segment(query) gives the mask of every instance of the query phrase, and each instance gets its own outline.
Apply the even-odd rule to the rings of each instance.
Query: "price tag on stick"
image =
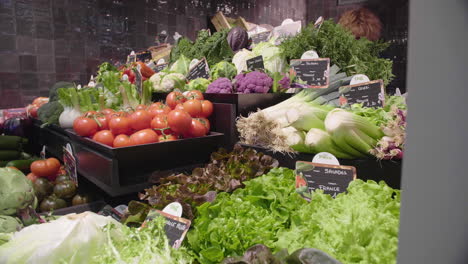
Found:
[[[340,87],[339,91],[340,93],[340,104],[343,105],[347,104],[350,105],[357,103],[361,103],[365,107],[382,107],[384,104],[384,98],[383,96],[385,93],[384,85],[382,80],[378,80],[374,81],[368,82],[358,84]]]
[[[191,222],[190,220],[172,215],[159,210],[151,210],[142,226],[143,228],[146,226],[147,222],[152,220],[158,216],[163,216],[166,220],[165,228],[165,232],[171,246],[176,249],[180,247],[184,239],[186,234],[190,228]]]
[[[306,200],[311,201],[311,193],[316,189],[322,189],[325,194],[330,194],[334,199],[338,193],[345,192],[350,182],[356,179],[356,169],[352,166],[348,166],[324,164],[301,161],[296,161],[296,191],[303,196]]]
[[[70,144],[68,142],[67,144],[63,149],[63,157],[64,167],[71,180],[78,186],[77,167],[77,162],[72,148]]]
[[[264,63],[263,58],[260,54],[260,56],[255,57],[246,61],[247,66],[248,70],[256,70],[258,69],[263,70],[264,68]]]
[[[263,32],[251,35],[252,43],[255,44],[262,42],[265,42],[269,40],[271,33],[271,31],[267,31]]]
[[[291,69],[293,73],[297,78],[306,83],[309,88],[327,88],[329,84],[329,78],[330,58],[319,58],[317,59],[305,59],[291,60]]]
[[[187,80],[191,80],[199,78],[204,78],[209,79],[210,77],[209,71],[210,72],[208,64],[205,58],[204,58],[201,60],[196,64],[192,67],[191,67],[187,76]]]
[[[151,67],[154,72],[157,73],[163,70],[168,67],[168,63],[165,63],[161,64],[155,65]]]

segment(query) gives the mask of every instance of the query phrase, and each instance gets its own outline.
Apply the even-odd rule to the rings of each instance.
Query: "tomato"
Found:
[[[144,110],[138,110],[130,115],[129,117],[130,123],[130,127],[135,130],[140,130],[150,128],[152,117],[150,113]]]
[[[67,207],[67,204],[65,200],[58,198],[57,197],[52,195],[46,198],[41,202],[39,207],[42,213],[43,212],[47,212],[52,211],[63,208]]]
[[[135,110],[137,111],[140,110],[146,110],[148,107],[145,105],[141,104],[137,106]]]
[[[173,131],[178,134],[182,134],[186,133],[190,129],[191,123],[191,117],[187,112],[180,110],[174,110],[169,113],[167,118],[168,124],[172,131]]]
[[[38,200],[42,200],[43,199],[49,195],[52,194],[53,190],[53,184],[48,180],[44,178],[37,178],[33,184],[33,188],[36,196],[37,196]]]
[[[112,109],[104,109],[100,111],[101,114],[106,115],[112,114],[116,112]]]
[[[175,108],[175,110],[184,110],[184,108],[183,104],[177,104]]]
[[[158,135],[165,134],[171,134],[172,132],[169,127],[167,120],[167,115],[163,114],[161,114],[156,116],[155,116],[151,122],[151,128],[155,130]],[[164,132],[164,133],[162,132],[163,130]]]
[[[46,159],[46,165],[52,169],[53,169],[55,174],[60,170],[61,164],[59,160],[55,158],[50,158]]]
[[[207,130],[206,134],[208,134],[210,130],[210,123],[208,119],[206,118],[198,118],[198,119],[206,128],[206,132]]]
[[[185,95],[185,92],[184,94],[187,99],[193,99],[204,100],[204,97],[201,91],[197,90],[190,90],[192,91],[188,91]]]
[[[183,95],[183,94],[177,91],[176,91],[169,93],[166,98],[166,103],[171,109],[175,109],[176,105],[180,103],[183,103],[187,100],[186,99]]]
[[[113,147],[115,148],[124,147],[132,146],[132,144],[130,140],[129,136],[123,134],[116,136],[113,143]]]
[[[155,107],[150,108],[149,113],[150,113],[152,117],[154,117],[159,114],[168,114],[171,110],[171,108],[166,105],[162,104],[159,105]]]
[[[196,119],[192,119],[190,129],[188,133],[190,136],[195,137],[200,137],[205,136],[207,132],[206,127],[200,120]]]
[[[102,130],[98,132],[93,136],[93,140],[100,143],[108,146],[113,147],[114,137],[114,136],[110,130]]]
[[[109,120],[107,116],[101,114],[96,117],[96,119],[98,122],[98,126],[99,130],[105,130],[109,129],[108,120]]]
[[[88,111],[82,116],[87,117],[92,117],[96,115],[98,113],[95,111]]]
[[[83,204],[85,204],[91,202],[91,198],[90,195],[86,194],[79,194],[79,193],[75,195],[72,200],[72,206]]]
[[[179,139],[174,135],[169,135],[165,134],[167,135],[159,135],[159,142],[173,141]]]
[[[199,117],[202,113],[202,104],[200,100],[194,99],[192,99],[185,102],[184,101],[183,107],[186,112],[192,117]]]
[[[49,164],[45,161],[47,160],[37,160],[32,163],[30,167],[31,172],[38,176],[39,177],[48,177],[53,175],[56,174],[56,167],[54,166],[49,166],[53,164],[54,163],[49,162]]]
[[[207,118],[208,117],[213,113],[213,105],[210,101],[206,100],[203,100],[201,104],[202,104],[202,112],[200,116],[203,117]]]
[[[134,145],[139,145],[153,143],[158,142],[158,136],[156,132],[150,129],[143,129],[145,130],[141,130],[135,133],[130,136],[130,142]]]
[[[33,100],[32,104],[37,106],[38,107],[39,107],[49,102],[49,98],[47,97],[38,97]]]
[[[85,137],[94,135],[98,130],[98,126],[95,120],[85,117],[80,117],[74,120],[73,127],[74,131],[79,135]]]
[[[59,198],[65,199],[69,199],[73,197],[76,193],[77,190],[76,185],[73,181],[69,180],[70,181],[63,181],[56,184],[53,189],[53,193]]]
[[[26,177],[32,182],[34,183],[39,177],[33,173],[29,173]]]
[[[149,108],[149,109],[154,108],[158,108],[162,105],[165,105],[163,103],[159,102],[155,102],[151,104]]]
[[[114,117],[110,119],[109,124],[109,128],[114,135],[126,134],[130,134],[131,130],[130,124],[130,120],[126,117],[122,117],[118,116],[119,117]]]

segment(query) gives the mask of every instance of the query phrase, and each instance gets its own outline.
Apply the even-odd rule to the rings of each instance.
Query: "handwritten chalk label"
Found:
[[[72,148],[70,144],[68,142],[67,145],[63,147],[63,159],[65,171],[66,171],[72,181],[78,186],[77,167],[77,162]]]
[[[191,80],[199,78],[203,78],[208,79],[210,78],[209,71],[209,67],[207,62],[205,58],[204,58],[197,63],[197,64],[190,68],[190,69],[186,79]]]
[[[127,56],[127,64],[135,63],[137,60],[137,56],[133,50],[130,54],[130,55]]]
[[[384,86],[382,79],[374,81],[352,85],[340,87],[339,91],[340,95],[340,105],[344,105],[346,104],[350,105],[358,103],[363,105],[365,107],[373,107],[375,108],[384,106],[384,99],[382,95],[385,94]]]
[[[345,192],[350,182],[356,179],[356,169],[352,166],[347,166],[324,164],[301,161],[296,161],[296,192],[302,195],[305,199],[310,201],[312,192],[317,189],[323,190],[325,194],[330,194],[334,199],[338,193]]]
[[[301,59],[291,60],[291,67],[293,71],[299,79],[306,83],[309,88],[327,88],[329,84],[329,78],[330,58],[319,58],[317,59]]]
[[[168,214],[162,211],[158,210],[151,210],[142,226],[144,228],[147,222],[152,220],[159,216],[163,216],[166,220],[165,228],[165,232],[171,246],[176,249],[180,247],[185,237],[185,236],[189,229],[191,224],[191,221],[187,219]]]
[[[261,42],[265,42],[269,40],[271,33],[271,31],[266,31],[264,32],[263,32],[251,35],[252,42],[253,44],[257,44]]]
[[[140,52],[136,54],[136,60],[139,61],[146,62],[152,59],[152,55],[150,51],[142,51],[144,52]]]
[[[142,79],[143,79],[141,72],[141,67],[138,63],[136,70],[134,67],[133,70],[133,71],[135,75],[135,83],[136,89],[141,98],[142,94],[143,88],[142,90],[143,83]]]
[[[248,60],[246,62],[248,70],[258,70],[258,69],[262,70],[264,69],[264,65],[263,58],[260,54],[260,56],[255,57]]]
[[[159,64],[155,65],[153,62],[150,67],[155,73],[161,72],[163,70],[168,67],[168,63]]]

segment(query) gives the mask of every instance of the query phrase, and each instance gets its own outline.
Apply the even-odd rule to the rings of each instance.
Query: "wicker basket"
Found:
[[[170,54],[172,47],[170,44],[163,44],[159,46],[153,46],[148,48],[148,49],[151,53],[152,57],[152,60],[157,62],[159,59],[163,59],[167,62],[169,61],[170,55]]]

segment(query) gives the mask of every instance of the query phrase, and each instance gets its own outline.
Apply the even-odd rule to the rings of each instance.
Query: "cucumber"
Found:
[[[15,160],[11,161],[6,164],[6,167],[15,167],[20,170],[24,173],[26,174],[30,172],[30,167],[33,162],[37,160],[38,159],[29,159],[25,160]]]
[[[18,150],[22,148],[22,145],[27,143],[27,139],[22,138],[17,136],[13,136],[3,135],[4,136],[0,136],[0,150]]]
[[[33,159],[32,155],[29,155],[31,154],[25,152],[21,152],[20,157],[20,158],[25,160],[29,159]]]
[[[6,167],[6,163],[7,165],[9,161],[0,161],[0,169],[2,167]]]
[[[0,150],[0,160],[15,160],[19,158],[21,154],[22,153],[16,150]]]

